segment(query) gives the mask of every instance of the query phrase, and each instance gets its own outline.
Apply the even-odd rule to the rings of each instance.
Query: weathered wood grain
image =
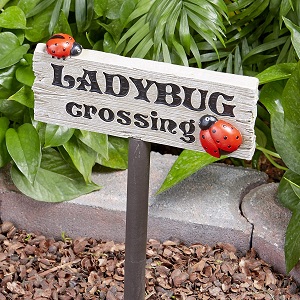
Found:
[[[98,51],[84,50],[80,56],[61,60],[52,57],[45,52],[45,44],[38,44],[34,54],[34,62],[33,66],[36,77],[33,87],[35,98],[35,120],[123,137],[133,137],[147,141],[198,151],[203,151],[199,139],[200,129],[198,125],[199,118],[205,114],[211,114],[230,123],[240,130],[243,137],[243,143],[239,149],[230,155],[238,158],[251,159],[255,149],[255,141],[254,126],[256,115],[256,104],[258,97],[258,82],[256,78],[216,72],[133,58],[128,58]],[[223,104],[236,107],[232,109],[234,116],[225,115],[220,117],[224,110]],[[145,87],[149,83],[149,89],[142,94],[133,80],[137,80]],[[216,107],[212,110],[212,103],[213,95],[218,95]],[[92,83],[93,77],[84,73],[84,69],[93,73],[97,81]],[[59,85],[59,76],[54,79],[54,73],[57,75],[61,69],[61,81]],[[65,110],[68,103],[69,113]],[[74,87],[66,88],[71,83]],[[191,133],[184,134],[185,130]],[[226,100],[227,95],[231,97]]]

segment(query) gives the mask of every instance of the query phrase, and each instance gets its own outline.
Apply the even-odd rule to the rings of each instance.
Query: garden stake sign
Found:
[[[72,38],[67,43],[68,35],[58,34],[44,44],[38,44],[34,53],[33,66],[36,78],[33,87],[35,98],[35,119],[44,122],[129,138],[129,157],[127,191],[126,232],[125,285],[124,296],[125,300],[141,300],[145,298],[145,270],[147,231],[150,155],[150,142],[198,151],[205,151],[218,158],[224,153],[236,158],[251,159],[255,149],[254,125],[256,116],[256,104],[258,97],[258,82],[256,78],[210,71],[135,58],[122,57],[114,54],[82,49]]]

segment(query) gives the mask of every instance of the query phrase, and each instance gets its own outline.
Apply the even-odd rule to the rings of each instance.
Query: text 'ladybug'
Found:
[[[68,34],[58,33],[59,34],[55,34],[47,41],[46,46],[46,51],[53,57],[55,57],[65,59],[66,57],[79,55],[82,51],[82,47],[79,43],[75,42],[75,39],[69,35]]]
[[[219,158],[223,154],[230,153],[238,149],[242,143],[242,137],[240,131],[233,126],[229,123],[222,120],[219,120],[215,117],[211,115],[205,115],[200,118],[199,122],[199,126],[201,130],[199,138],[202,146],[206,152],[215,157]]]

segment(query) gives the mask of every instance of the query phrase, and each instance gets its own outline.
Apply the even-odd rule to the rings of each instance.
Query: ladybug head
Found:
[[[211,115],[205,115],[201,117],[199,121],[199,125],[200,129],[205,130],[209,129],[216,121],[217,123],[217,118]]]
[[[70,56],[75,56],[79,55],[82,51],[82,47],[79,43],[75,42],[74,41],[70,54],[72,55]]]

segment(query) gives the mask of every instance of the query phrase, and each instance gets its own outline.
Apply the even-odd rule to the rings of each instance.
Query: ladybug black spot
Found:
[[[228,127],[224,124],[222,125],[224,129],[225,128]]]
[[[56,43],[53,45],[57,46],[59,44]]]
[[[216,140],[216,143],[220,143],[220,140]]]
[[[209,148],[205,147],[203,148],[206,150]]]
[[[53,55],[55,52],[55,50],[52,50]]]
[[[214,150],[214,153],[217,153],[217,150]]]
[[[69,45],[69,42],[68,41],[65,43]]]
[[[228,148],[231,148],[231,145],[228,145]]]
[[[236,136],[236,140],[240,139],[239,138],[239,136]]]
[[[225,139],[223,140],[227,140],[228,137],[226,136],[222,137]]]
[[[205,139],[205,137],[206,136],[202,135],[202,139]]]
[[[232,130],[235,128],[231,127],[231,131]]]
[[[63,51],[66,51],[66,48],[63,48]]]
[[[213,128],[212,133],[216,133],[216,129],[214,129]]]

